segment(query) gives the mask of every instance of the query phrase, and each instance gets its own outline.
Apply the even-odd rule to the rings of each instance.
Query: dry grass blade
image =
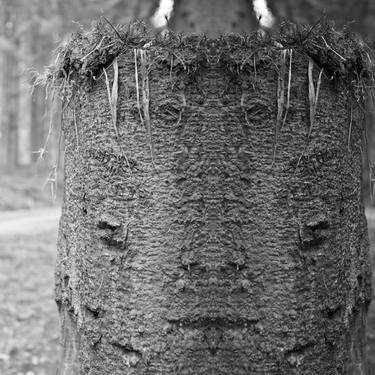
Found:
[[[49,183],[50,187],[51,199],[54,203],[56,201],[57,191],[57,170],[58,166],[57,165],[53,165],[43,185],[42,189],[44,189]]]
[[[290,106],[290,99],[291,81],[292,65],[292,61],[293,51],[291,48],[289,51],[289,63],[288,80],[287,97],[287,101],[285,109],[284,117],[283,119],[282,126],[283,128],[286,122],[286,121]]]
[[[313,70],[314,64],[311,58],[309,58],[308,69],[308,83],[310,115],[310,125],[307,138],[309,143],[312,132],[315,120],[315,118],[319,96],[322,78],[323,70],[322,68],[320,72],[318,78],[316,92],[313,79]],[[295,171],[296,172],[304,155],[308,146],[308,142],[304,148],[303,152],[298,160],[297,165]]]
[[[142,125],[144,124],[143,115],[142,117],[141,110],[140,100],[139,87],[138,68],[138,63],[137,59],[138,51],[137,49],[134,49],[134,55],[135,73],[136,92],[137,105],[138,111]]]
[[[142,105],[147,134],[148,134],[148,138],[151,156],[152,164],[156,170],[156,167],[154,161],[154,151],[152,135],[151,121],[150,117],[149,108],[150,99],[149,86],[149,81],[148,64],[147,53],[143,48],[140,52],[140,58],[142,78]]]
[[[278,134],[282,124],[284,107],[285,103],[285,83],[286,61],[286,50],[282,50],[280,54],[280,68],[278,76],[277,89],[277,115],[275,127],[274,145],[273,150],[273,160],[272,164],[274,164],[276,155],[277,146],[278,138]]]
[[[309,86],[308,84],[309,92],[310,122],[310,126],[308,134],[308,138],[310,138],[313,128],[315,120],[316,113],[320,90],[322,78],[323,69],[320,71],[318,79],[316,91],[315,92],[315,88],[313,80],[313,68],[314,64],[312,60],[313,59],[309,59],[308,70],[308,76]]]
[[[102,16],[102,17],[112,29],[121,41],[123,42],[122,36],[121,36],[117,30],[109,20],[103,15]]]
[[[94,48],[95,49],[93,49],[83,57],[80,59],[83,61],[87,59],[93,52],[99,50],[102,44],[105,39],[105,35],[104,37],[102,37],[100,41]]]
[[[117,113],[118,91],[118,61],[117,56],[113,62],[114,75],[112,87],[112,91],[111,92],[110,84],[106,70],[103,67],[103,71],[105,78],[106,86],[112,121],[116,137],[121,153],[125,158],[127,165],[130,170],[130,165],[127,157],[121,145],[120,141],[120,137],[117,126]]]
[[[309,106],[310,122],[310,126],[308,134],[308,137],[310,137],[312,130],[314,122],[315,116],[314,110],[315,106],[315,89],[313,79],[313,66],[314,66],[313,62],[310,58],[309,60],[308,67],[308,86]]]
[[[316,114],[317,110],[317,106],[319,98],[320,89],[322,80],[322,76],[323,70],[322,68],[319,74],[315,96],[314,109],[314,117]]]
[[[107,94],[110,107],[110,108],[112,119],[113,122],[113,111],[112,107],[111,92],[110,85],[107,73],[105,69],[106,68],[103,68],[103,72],[105,77],[106,86],[107,90]]]
[[[113,62],[114,76],[111,95],[112,108],[113,114],[112,113],[113,119],[113,123],[116,133],[117,137],[118,135],[117,122],[117,112],[118,92],[118,58],[116,57]]]
[[[180,61],[185,71],[187,69],[185,61],[178,55],[177,51],[172,51],[172,53],[176,58],[176,59]]]
[[[342,56],[329,45],[328,44],[324,37],[325,36],[321,36],[321,37],[323,40],[327,48],[337,55],[338,57],[344,61],[346,61],[346,59]]]

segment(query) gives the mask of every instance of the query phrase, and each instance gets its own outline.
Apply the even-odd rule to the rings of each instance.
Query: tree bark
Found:
[[[367,374],[364,344],[364,324],[371,293],[367,230],[361,191],[361,170],[363,130],[363,114],[338,83],[323,76],[319,86],[319,69],[303,54],[280,49],[269,43],[230,37],[213,41],[193,36],[180,42],[178,49],[167,43],[143,49],[126,48],[118,57],[118,72],[115,61],[87,90],[82,89],[70,105],[64,124],[66,141],[64,202],[59,234],[56,280],[56,298],[62,319],[62,350],[60,375],[181,374],[251,374]],[[321,89],[316,107],[311,107],[311,82]]]
[[[181,0],[174,0],[174,9],[170,23],[171,29],[181,32],[190,33],[204,33],[210,37],[214,37],[218,36],[222,33],[234,32],[239,33],[247,33],[257,28],[257,21],[254,15],[251,2],[246,0],[234,0],[230,1],[222,0],[191,0],[187,1]]]

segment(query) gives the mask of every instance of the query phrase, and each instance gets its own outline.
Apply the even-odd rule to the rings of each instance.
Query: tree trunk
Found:
[[[2,120],[2,128],[4,136],[3,139],[3,143],[5,158],[3,162],[6,169],[11,170],[18,165],[18,110],[19,88],[19,82],[18,61],[12,52],[10,53],[6,53],[4,57],[4,70],[3,81],[4,87],[3,91],[4,99],[4,110]]]
[[[40,87],[36,87],[33,91],[32,98],[33,102],[32,109],[32,136],[31,141],[33,153],[33,161],[35,162],[39,156],[36,152],[38,150],[44,145],[46,136],[45,125],[46,106],[45,99],[46,94],[44,89]]]
[[[97,71],[93,85],[81,86],[65,115],[64,130],[66,140],[64,205],[60,224],[56,278],[56,298],[62,320],[62,344],[61,375],[82,374],[99,375],[184,374],[278,374],[367,374],[364,346],[364,324],[371,293],[367,230],[361,191],[361,170],[363,130],[363,114],[341,85],[325,68],[322,72],[297,46],[285,51],[256,35],[247,40],[232,36],[215,40],[193,36],[182,39],[161,40],[139,50],[139,45],[127,45],[114,61],[106,61]],[[79,37],[71,47],[71,66],[79,62],[103,37],[95,31],[96,40],[90,45],[82,45]],[[305,40],[303,48],[311,54],[314,47]],[[325,36],[338,53],[345,53]]]
[[[27,73],[27,69],[30,69],[31,63],[31,46],[33,42],[32,33],[25,33],[20,37],[19,58],[19,72],[21,76],[19,82],[20,88],[19,86],[18,115],[18,134],[17,138],[18,164],[20,166],[30,166],[32,159],[31,141],[32,135],[32,98],[29,77]]]
[[[224,0],[191,0],[187,1],[181,0],[175,0],[173,14],[170,23],[171,28],[180,32],[186,32],[204,33],[211,37],[215,37],[223,33],[231,32],[242,33],[247,33],[257,28],[257,22],[254,16],[251,2],[247,0],[234,0],[230,1]]]
[[[4,169],[4,168],[6,164],[6,150],[5,148],[7,135],[6,133],[6,129],[4,123],[1,119],[3,119],[5,108],[5,103],[4,86],[3,81],[4,83],[4,63],[5,63],[4,59],[4,55],[3,51],[0,51],[0,169]]]
[[[1,92],[2,110],[0,121],[1,137],[1,159],[0,164],[3,168],[11,170],[18,165],[17,145],[18,141],[18,109],[19,87],[19,79],[18,60],[16,54],[17,40],[14,36],[15,30],[15,18],[11,11],[7,8],[7,4],[0,4],[1,16],[3,23],[1,27],[1,35],[7,42],[2,52],[2,78],[1,80],[2,88]]]

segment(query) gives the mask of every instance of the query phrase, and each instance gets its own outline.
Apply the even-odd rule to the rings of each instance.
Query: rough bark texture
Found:
[[[56,278],[56,298],[62,319],[62,358],[60,374],[120,375],[127,374],[237,374],[367,374],[364,346],[364,325],[370,296],[367,229],[361,193],[361,155],[363,135],[363,114],[340,83],[324,70],[315,116],[309,101],[312,79],[316,90],[320,69],[315,65],[311,76],[311,60],[297,50],[281,50],[272,43],[255,36],[247,40],[231,37],[215,40],[190,37],[173,48],[170,43],[155,43],[145,49],[126,48],[118,57],[118,100],[111,112],[107,90],[116,93],[116,62],[107,69],[108,82],[102,68],[95,73],[96,80],[90,88],[82,88],[70,103],[63,127],[66,139],[65,170],[66,176],[63,212],[60,224]],[[289,91],[290,109],[286,112]]]
[[[191,0],[187,1],[181,0],[174,0],[174,9],[170,23],[171,28],[180,32],[185,32],[206,33],[207,36],[215,37],[222,33],[231,32],[243,33],[248,32],[257,28],[257,21],[254,16],[251,2],[247,0],[234,0],[230,1],[224,0]]]

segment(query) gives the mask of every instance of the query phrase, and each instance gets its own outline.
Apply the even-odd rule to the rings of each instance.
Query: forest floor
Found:
[[[0,212],[0,286],[1,290],[0,299],[0,374],[9,375],[55,375],[58,360],[59,342],[58,316],[53,294],[54,281],[53,276],[56,248],[57,228],[59,212],[57,207],[26,211]],[[367,334],[368,338],[368,357],[370,361],[370,368],[374,369],[371,375],[375,375],[375,302],[370,309]],[[375,279],[375,210],[368,212],[369,233],[371,244],[371,255]]]
[[[55,375],[57,367],[59,339],[58,316],[53,294],[54,282],[53,272],[54,268],[56,248],[57,227],[56,208],[48,215],[44,214],[45,219],[33,222],[24,220],[22,224],[15,227],[14,232],[9,231],[6,235],[4,231],[0,231],[0,285],[1,289],[0,300],[0,374],[7,375]],[[24,234],[20,234],[20,228],[25,230]],[[46,224],[45,231],[39,230]],[[38,231],[37,229],[36,222],[39,226]],[[0,217],[4,214],[0,213]]]

